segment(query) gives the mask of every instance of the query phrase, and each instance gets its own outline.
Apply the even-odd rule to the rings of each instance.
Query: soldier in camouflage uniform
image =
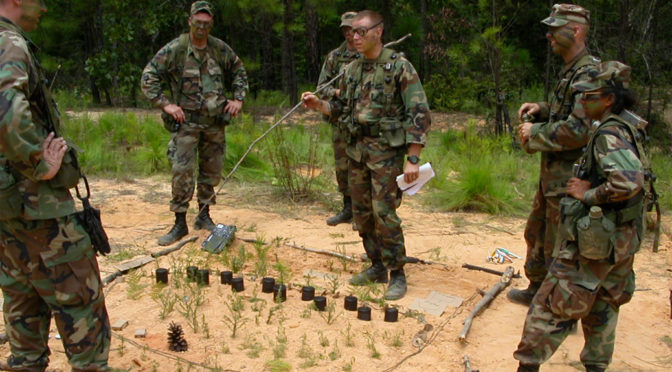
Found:
[[[242,62],[230,47],[223,41],[209,35],[213,23],[213,7],[206,1],[192,2],[189,20],[190,31],[173,40],[159,50],[145,68],[142,75],[142,90],[147,97],[164,111],[175,124],[168,147],[168,155],[172,163],[172,198],[170,208],[176,215],[175,224],[167,234],[159,238],[159,245],[170,245],[187,234],[186,213],[194,191],[194,169],[198,158],[197,196],[199,205],[199,212],[193,228],[212,230],[215,226],[209,215],[209,205],[215,204],[214,187],[220,182],[225,152],[225,128],[231,116],[235,117],[239,113],[248,90],[247,76]],[[224,80],[227,75],[231,77],[233,98],[227,101],[224,90]],[[161,82],[168,83],[172,94],[172,100],[163,94]]]
[[[46,8],[42,0],[5,0],[0,3],[0,163],[0,286],[4,295],[3,314],[11,354],[8,360],[0,362],[0,370],[33,372],[46,370],[50,352],[48,345],[50,321],[53,316],[73,371],[106,371],[110,342],[110,328],[97,261],[88,235],[75,217],[75,204],[69,190],[79,179],[79,170],[65,140],[58,136],[60,128],[59,115],[46,84],[43,72],[35,55],[37,49],[24,32],[34,30]]]
[[[546,274],[551,261],[559,220],[559,200],[565,193],[566,182],[571,176],[572,164],[582,155],[582,149],[588,141],[589,124],[575,90],[570,85],[586,78],[586,69],[599,61],[589,54],[586,48],[586,38],[589,26],[589,11],[577,5],[565,4],[555,4],[550,15],[541,22],[549,26],[549,31],[546,35],[554,53],[562,57],[565,63],[554,91],[551,102],[525,103],[521,106],[518,113],[520,118],[526,121],[518,127],[521,142],[528,153],[542,151],[539,187],[533,201],[533,209],[529,216],[524,234],[527,245],[527,252],[525,264],[525,273],[530,282],[528,288],[523,290],[512,289],[507,295],[510,300],[527,306],[538,289]],[[534,118],[537,122],[533,124],[530,117]]]
[[[346,140],[349,135],[346,128],[340,125],[337,121],[333,126],[333,143],[335,172],[339,191],[343,196],[343,208],[338,214],[327,219],[327,224],[332,226],[352,221],[352,206],[351,199],[348,187],[348,157],[346,152],[347,144]],[[318,90],[326,84],[338,75],[342,73],[346,65],[358,57],[358,53],[353,44],[352,20],[355,16],[357,12],[346,12],[341,17],[341,22],[340,26],[344,34],[345,40],[338,48],[333,50],[328,54],[321,71],[318,82]],[[324,99],[330,99],[331,97],[339,95],[338,87],[339,81],[337,80],[330,86],[324,88],[320,96]]]
[[[369,282],[387,283],[388,279],[387,271],[390,270],[390,282],[384,298],[391,300],[402,298],[407,290],[406,279],[404,271],[405,249],[401,221],[396,212],[401,202],[402,193],[394,179],[402,173],[407,182],[414,182],[419,174],[419,155],[426,142],[431,120],[426,96],[418,76],[411,63],[402,56],[382,45],[383,20],[380,14],[370,11],[362,11],[353,19],[354,44],[362,56],[346,67],[345,74],[339,85],[340,95],[328,101],[321,100],[310,92],[303,93],[302,98],[306,107],[320,111],[334,121],[339,120],[347,126],[350,133],[347,150],[349,158],[348,181],[353,203],[353,214],[367,254],[372,259],[372,266],[351,278],[350,283],[354,285],[363,285]]]
[[[612,358],[619,307],[631,300],[635,287],[633,267],[634,254],[639,250],[642,230],[644,171],[640,156],[644,156],[641,135],[636,128],[639,117],[626,110],[635,102],[627,87],[631,68],[616,61],[601,64],[588,70],[589,79],[574,84],[572,88],[584,93],[580,96],[587,118],[597,120],[585,152],[578,162],[576,176],[567,181],[567,196],[561,200],[561,226],[558,236],[557,253],[548,274],[534,298],[526,319],[522,339],[514,356],[520,363],[519,371],[539,371],[539,365],[549,358],[566,337],[571,327],[581,318],[585,344],[580,357],[588,372],[600,372],[606,369]]]

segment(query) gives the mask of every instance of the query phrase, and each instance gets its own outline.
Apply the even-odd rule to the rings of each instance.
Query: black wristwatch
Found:
[[[410,155],[412,156],[408,156],[407,159],[411,164],[418,164],[420,160],[420,158],[419,157],[415,155]]]

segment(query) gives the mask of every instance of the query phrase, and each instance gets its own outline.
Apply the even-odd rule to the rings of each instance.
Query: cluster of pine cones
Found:
[[[171,322],[169,326],[168,337],[169,350],[178,352],[182,352],[187,351],[188,347],[187,341],[184,338],[184,333],[182,327],[178,324]]]

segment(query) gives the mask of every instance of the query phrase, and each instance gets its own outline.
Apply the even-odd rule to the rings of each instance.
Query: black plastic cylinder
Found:
[[[225,284],[230,285],[232,281],[233,275],[231,271],[222,271],[220,274],[220,278],[221,284]]]
[[[326,297],[322,296],[315,296],[314,299],[314,304],[318,311],[326,311],[327,301]]]
[[[167,284],[168,282],[168,269],[164,268],[157,268],[155,272],[156,278],[156,282],[159,283]]]
[[[271,277],[264,277],[262,280],[262,292],[265,293],[273,293],[274,291],[275,283],[275,279]]]
[[[398,320],[398,309],[394,307],[389,307],[385,309],[385,313],[384,320],[386,322],[397,322]]]
[[[371,308],[366,306],[362,306],[357,309],[358,313],[357,317],[359,320],[370,321],[371,319]]]
[[[210,270],[208,269],[199,269],[197,273],[197,275],[196,279],[198,284],[201,285],[209,285],[209,278]]]
[[[235,292],[240,292],[244,291],[244,281],[242,277],[235,277],[237,278],[233,278],[231,283],[232,287],[232,290]]]
[[[196,266],[189,266],[186,268],[187,274],[187,280],[190,281],[196,281],[197,277],[198,267]]]
[[[306,286],[302,287],[302,293],[301,300],[304,301],[310,301],[314,299],[315,295],[315,288],[311,286]]]
[[[357,311],[357,301],[358,303],[357,297],[353,296],[346,296],[344,299],[344,308],[349,311]]]
[[[282,284],[275,284],[274,288],[273,289],[273,298],[275,302],[285,302],[287,298],[287,289],[286,285]]]

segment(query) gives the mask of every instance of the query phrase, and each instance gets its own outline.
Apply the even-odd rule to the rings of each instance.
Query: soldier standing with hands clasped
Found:
[[[142,76],[142,91],[152,102],[163,109],[167,128],[172,132],[167,154],[172,162],[172,198],[169,209],[175,213],[175,224],[167,234],[159,238],[158,245],[170,245],[187,235],[186,212],[194,191],[194,171],[198,152],[198,166],[197,193],[199,212],[194,224],[195,229],[213,230],[215,226],[209,214],[209,205],[215,204],[214,187],[220,182],[225,152],[225,127],[231,118],[238,115],[248,90],[247,76],[241,60],[225,42],[209,35],[213,25],[214,10],[208,1],[195,1],[191,6],[189,21],[190,31],[178,37],[160,49],[144,69]],[[233,99],[227,100],[224,94],[225,73],[232,78]],[[162,93],[161,81],[169,83],[172,95],[172,101]]]
[[[369,282],[387,283],[390,269],[390,282],[384,297],[389,300],[401,299],[407,291],[406,275],[403,268],[405,263],[405,247],[401,221],[395,212],[401,202],[402,193],[396,182],[396,177],[402,173],[407,182],[413,182],[419,176],[419,155],[426,142],[431,121],[426,95],[415,69],[404,57],[390,49],[384,48],[381,40],[383,29],[383,17],[378,13],[366,10],[358,13],[353,21],[354,45],[362,56],[348,65],[339,85],[340,94],[327,101],[320,99],[311,92],[303,92],[302,99],[307,108],[320,111],[334,122],[339,119],[349,130],[347,153],[349,157],[348,184],[353,203],[354,218],[366,252],[372,261],[372,266],[349,279],[352,285],[363,285]]]
[[[551,102],[525,103],[520,107],[518,114],[525,122],[518,127],[519,137],[524,149],[530,154],[541,150],[541,165],[539,186],[533,201],[533,209],[528,218],[524,234],[527,245],[527,251],[525,263],[525,274],[531,283],[525,290],[511,289],[506,297],[515,302],[528,306],[547,273],[552,259],[559,220],[559,200],[565,193],[566,182],[571,177],[572,165],[582,155],[582,149],[588,141],[590,123],[586,118],[579,97],[571,84],[586,79],[586,69],[599,61],[588,53],[586,46],[590,12],[580,6],[571,4],[555,4],[549,17],[541,22],[549,27],[546,36],[554,53],[562,58],[565,63],[552,96]],[[537,122],[532,124],[532,117]]]
[[[50,353],[48,346],[50,321],[53,314],[72,371],[106,371],[110,344],[110,328],[96,256],[89,236],[75,216],[75,205],[69,189],[76,186],[80,175],[76,159],[63,138],[58,137],[60,129],[59,115],[39,63],[35,56],[37,49],[25,33],[35,30],[47,8],[42,0],[2,0],[0,5],[0,143],[0,284],[4,296],[3,315],[11,352],[7,362],[0,360],[0,369],[8,371],[41,372],[46,370]]]
[[[614,348],[616,328],[620,306],[630,301],[636,286],[633,268],[634,256],[641,244],[645,174],[642,163],[644,152],[637,126],[641,119],[627,110],[635,101],[628,87],[630,67],[612,60],[590,68],[587,72],[588,79],[575,83],[572,88],[580,92],[579,97],[587,117],[597,121],[584,154],[578,161],[575,175],[567,184],[567,196],[561,199],[561,221],[556,256],[528,311],[521,341],[513,357],[520,362],[518,372],[537,372],[540,364],[549,359],[566,337],[572,327],[580,318],[585,342],[580,358],[587,372],[604,372],[611,361]]]
[[[339,122],[334,122],[332,127],[333,135],[332,133],[334,156],[334,164],[339,193],[343,194],[343,208],[339,213],[327,219],[327,224],[331,226],[352,221],[352,205],[351,198],[348,186],[348,157],[346,152],[348,132],[346,127]],[[346,12],[341,17],[341,22],[340,26],[346,40],[338,48],[333,50],[328,54],[321,71],[318,81],[318,89],[322,88],[327,82],[331,81],[334,77],[343,72],[345,66],[359,56],[354,45],[354,33],[352,29],[352,20],[355,16],[357,12]],[[338,86],[340,81],[336,80],[330,87],[326,87],[321,95],[322,99],[329,99],[334,96],[339,96]]]

